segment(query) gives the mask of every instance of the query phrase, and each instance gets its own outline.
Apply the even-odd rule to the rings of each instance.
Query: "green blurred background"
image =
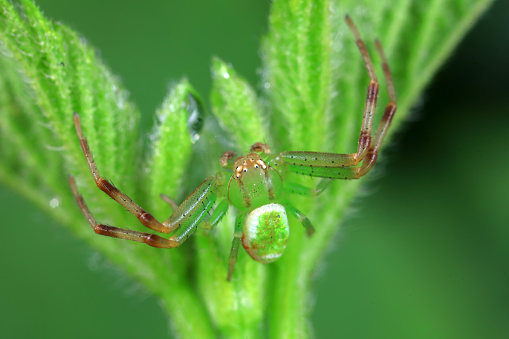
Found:
[[[509,1],[498,1],[469,34],[426,91],[408,123],[385,153],[383,167],[364,189],[364,195],[357,200],[319,271],[314,285],[312,321],[318,338],[509,338],[509,127],[509,39]],[[0,212],[2,216],[2,244],[0,248],[0,338],[56,338],[167,337],[171,327],[156,299],[72,235],[14,193],[0,186]],[[113,0],[106,2],[95,0],[83,1],[39,0],[38,3],[47,16],[65,23],[80,32],[99,50],[103,59],[122,80],[142,113],[142,132],[146,133],[152,124],[153,114],[173,82],[185,75],[206,99],[211,85],[209,67],[212,54],[230,63],[254,85],[258,87],[260,62],[258,48],[261,37],[266,30],[269,1],[146,1],[142,3]]]

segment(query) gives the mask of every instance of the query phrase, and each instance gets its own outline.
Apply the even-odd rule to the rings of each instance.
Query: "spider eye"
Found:
[[[255,165],[255,168],[259,168],[259,166],[257,165]]]
[[[244,168],[243,172],[247,172],[247,168]]]

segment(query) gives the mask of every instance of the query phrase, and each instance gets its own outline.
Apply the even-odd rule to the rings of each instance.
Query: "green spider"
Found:
[[[307,196],[318,196],[333,179],[357,179],[365,175],[374,165],[380,148],[396,110],[396,101],[394,88],[389,67],[379,41],[374,41],[382,59],[384,74],[387,82],[389,101],[375,135],[371,138],[372,125],[379,87],[372,62],[358,31],[350,18],[346,16],[345,20],[353,32],[370,78],[357,152],[350,154],[343,154],[297,151],[287,151],[272,155],[269,145],[258,142],[251,147],[249,154],[235,158],[235,152],[227,151],[221,156],[220,163],[224,170],[209,177],[192,192],[180,206],[164,195],[160,196],[174,207],[174,212],[167,221],[161,223],[100,175],[95,164],[82,131],[79,116],[75,113],[74,122],[83,152],[91,172],[98,187],[139,219],[142,224],[152,230],[162,233],[173,233],[168,239],[154,234],[114,227],[97,223],[78,191],[73,176],[69,177],[71,188],[83,213],[96,233],[102,235],[141,242],[157,248],[172,248],[180,246],[196,229],[200,223],[207,222],[213,227],[221,220],[231,204],[238,210],[229,260],[229,266],[227,280],[231,279],[241,243],[251,257],[258,262],[267,263],[273,262],[283,254],[290,232],[287,213],[297,218],[304,227],[308,236],[312,235],[315,231],[309,219],[290,203],[287,193],[292,193]],[[324,178],[314,189],[287,181],[288,172]],[[213,210],[218,198],[222,199]]]

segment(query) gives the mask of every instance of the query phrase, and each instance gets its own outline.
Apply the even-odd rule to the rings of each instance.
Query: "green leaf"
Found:
[[[282,147],[303,150],[318,150],[326,138],[325,128],[330,121],[329,106],[333,91],[332,65],[332,50],[333,46],[332,31],[331,1],[295,1],[291,2],[279,1],[274,2],[270,18],[270,29],[263,46],[264,57],[267,73],[264,85],[271,100],[273,111],[271,122],[273,131],[278,137],[277,141],[281,143]]]
[[[263,116],[259,102],[254,90],[251,87],[242,77],[238,76],[232,67],[215,58],[213,61],[212,72],[214,81],[211,96],[211,101],[214,114],[217,116],[222,125],[230,134],[235,142],[239,147],[239,151],[246,152],[254,142],[269,142],[268,135],[262,120]]]
[[[152,142],[151,148],[151,155],[146,169],[150,183],[148,195],[152,200],[150,205],[155,207],[154,214],[161,218],[166,218],[170,210],[168,204],[158,197],[162,192],[174,199],[177,197],[178,191],[190,159],[193,140],[189,133],[187,125],[189,117],[189,111],[190,99],[194,90],[187,80],[183,80],[173,88],[171,92],[164,101],[160,109],[156,112],[157,124],[150,138]]]
[[[78,112],[95,161],[102,176],[115,180],[115,185],[162,221],[172,209],[158,197],[163,192],[176,200],[189,193],[180,187],[196,169],[190,161],[198,133],[206,146],[214,144],[210,132],[201,134],[201,100],[186,79],[178,83],[169,94],[156,114],[157,124],[152,134],[147,158],[140,167],[142,152],[137,131],[139,114],[120,83],[98,59],[95,50],[66,26],[46,20],[34,3],[26,0],[15,6],[6,0],[0,1],[0,181],[16,190],[136,278],[162,300],[178,335],[189,338],[262,336],[299,338],[308,337],[312,331],[308,323],[310,282],[317,265],[362,181],[335,181],[322,196],[315,199],[295,198],[294,204],[310,217],[318,232],[308,240],[298,221],[292,219],[292,235],[284,256],[272,265],[260,265],[241,251],[233,282],[226,282],[227,260],[232,238],[233,216],[231,212],[214,230],[198,230],[194,245],[185,244],[178,249],[160,250],[141,244],[96,236],[80,213],[67,183],[69,173],[76,177],[80,191],[92,212],[100,222],[147,232],[129,213],[98,190],[86,165],[73,124],[73,112]],[[379,57],[374,51],[372,40],[379,38],[384,46],[394,77],[399,109],[391,127],[391,134],[398,128],[434,74],[491,0],[372,1],[305,1],[274,1],[270,16],[268,33],[263,42],[263,97],[258,97],[255,90],[228,65],[215,58],[212,65],[214,86],[211,96],[212,109],[238,150],[246,151],[255,141],[273,142],[273,152],[292,150],[350,153],[356,150],[368,82],[368,77],[353,37],[343,19],[347,12],[356,23],[374,61],[381,85],[378,119],[387,99]],[[310,178],[296,177],[291,179],[312,187],[314,183]],[[211,161],[201,165],[211,168]]]

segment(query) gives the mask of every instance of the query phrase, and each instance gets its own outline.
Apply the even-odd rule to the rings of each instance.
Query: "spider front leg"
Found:
[[[142,242],[154,247],[163,248],[171,248],[180,246],[194,231],[213,206],[217,197],[216,188],[224,181],[221,173],[206,179],[174,212],[167,221],[161,223],[133,201],[125,194],[119,190],[112,184],[100,176],[88,146],[87,140],[83,137],[79,115],[75,113],[74,120],[76,131],[80,140],[81,147],[97,186],[104,192],[138,218],[143,225],[157,232],[166,233],[176,232],[168,239],[152,234],[115,227],[97,223],[78,191],[73,177],[69,176],[69,183],[82,212],[87,219],[90,225],[97,234],[118,238]]]
[[[375,163],[382,143],[386,135],[397,108],[395,92],[391,74],[385,54],[379,41],[375,41],[376,47],[382,59],[382,64],[388,90],[389,102],[385,109],[384,114],[372,140],[371,133],[374,113],[378,92],[378,84],[373,65],[359,33],[352,20],[347,16],[345,20],[355,35],[359,49],[363,58],[370,80],[367,92],[367,96],[357,153],[344,154],[309,152],[282,152],[280,156],[289,171],[301,174],[332,179],[357,179],[368,173]],[[361,167],[353,167],[362,162]]]
[[[194,231],[199,223],[204,218],[206,213],[212,208],[215,200],[215,196],[201,202],[201,207],[190,214],[188,219],[182,223],[177,232],[168,239],[162,237],[154,234],[136,231],[102,224],[98,224],[84,201],[83,197],[78,192],[74,178],[70,175],[69,182],[74,195],[82,212],[92,228],[97,234],[117,238],[135,241],[145,243],[150,246],[160,248],[172,248],[180,246]]]
[[[271,150],[269,145],[259,142],[257,142],[251,146],[250,151],[251,152],[263,153],[267,154],[271,154]]]

